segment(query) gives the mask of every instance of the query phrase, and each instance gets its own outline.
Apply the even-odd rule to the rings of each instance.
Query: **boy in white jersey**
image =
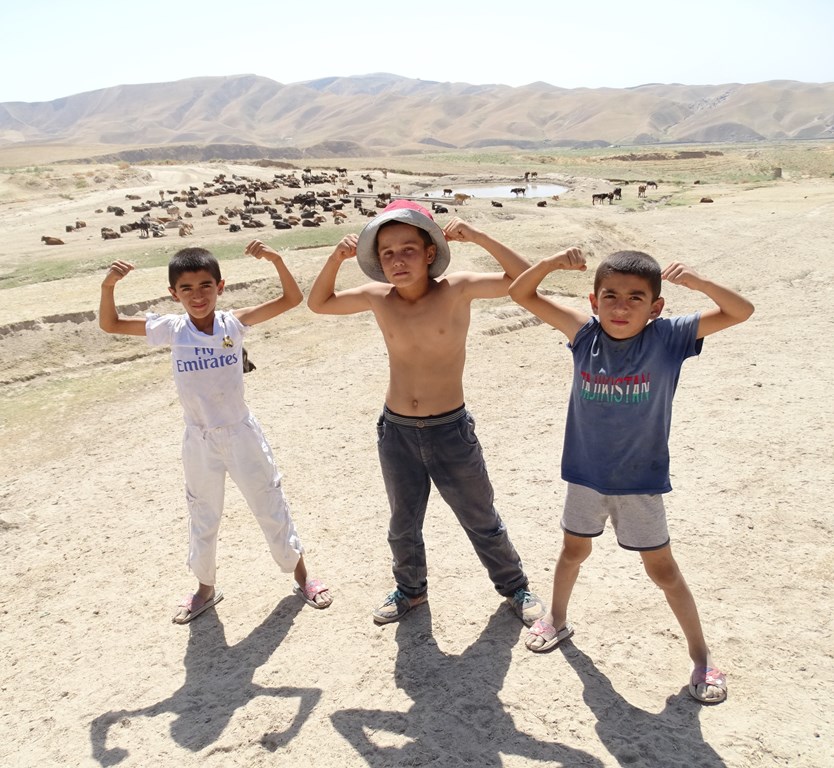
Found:
[[[703,703],[718,703],[727,697],[726,677],[712,663],[695,603],[671,551],[662,494],[670,491],[668,440],[673,397],[684,359],[700,353],[704,337],[745,321],[753,312],[752,304],[736,292],[703,277],[677,261],[662,269],[650,255],[637,251],[620,251],[606,258],[597,269],[590,304],[594,316],[539,294],[537,288],[545,276],[557,269],[585,270],[585,260],[579,249],[571,248],[543,260],[520,275],[509,288],[511,298],[566,335],[575,364],[562,459],[562,478],[569,482],[562,519],[563,546],[555,568],[551,608],[530,630],[525,646],[536,653],[548,650],[574,633],[566,618],[568,603],[582,563],[590,555],[592,538],[601,534],[609,516],[621,547],[639,552],[648,575],[662,590],[686,638],[693,667],[689,682],[689,694]],[[716,307],[680,317],[660,318],[665,300],[660,296],[662,279],[704,293]]]
[[[215,309],[225,286],[216,257],[203,248],[185,248],[174,255],[169,264],[169,293],[186,310],[186,314],[148,315],[146,319],[121,317],[115,307],[114,288],[135,267],[125,261],[114,261],[102,283],[99,323],[104,332],[146,336],[150,345],[171,345],[173,374],[186,422],[182,453],[189,518],[189,551],[187,563],[199,582],[197,591],[183,599],[171,621],[185,625],[222,599],[222,592],[215,587],[217,536],[222,512],[226,471],[240,489],[262,529],[274,559],[283,572],[294,572],[297,592],[314,608],[327,608],[333,600],[328,589],[320,580],[308,578],[301,545],[282,489],[281,476],[260,426],[245,404],[243,393],[243,337],[248,327],[270,319],[300,304],[304,296],[279,253],[256,239],[246,246],[245,253],[272,262],[278,274],[283,294],[260,305],[229,311]]]

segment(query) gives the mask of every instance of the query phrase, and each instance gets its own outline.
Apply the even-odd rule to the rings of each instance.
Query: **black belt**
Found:
[[[419,417],[410,417],[401,415],[392,411],[385,405],[383,412],[385,420],[396,424],[410,427],[421,428],[436,426],[452,423],[458,420],[465,415],[466,411],[465,404],[456,410],[435,416]]]

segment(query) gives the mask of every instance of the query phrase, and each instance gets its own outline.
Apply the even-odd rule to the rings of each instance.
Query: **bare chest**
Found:
[[[469,302],[455,302],[449,296],[430,296],[416,303],[401,301],[388,302],[377,311],[377,319],[390,351],[395,352],[404,352],[409,351],[423,355],[442,354],[443,349],[458,348],[465,343],[470,321]]]

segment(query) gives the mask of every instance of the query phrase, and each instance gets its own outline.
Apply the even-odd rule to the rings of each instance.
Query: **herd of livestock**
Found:
[[[346,168],[336,168],[332,173],[305,168],[299,177],[296,173],[277,173],[267,180],[218,173],[212,180],[180,190],[160,189],[157,199],[142,199],[140,195],[127,194],[125,203],[95,210],[96,214],[111,214],[122,221],[118,225],[100,227],[103,240],[116,239],[135,231],[140,238],[162,237],[174,230],[181,238],[194,233],[194,224],[189,220],[197,216],[216,219],[216,224],[231,232],[268,227],[284,230],[298,226],[317,227],[329,221],[341,225],[351,211],[363,217],[373,217],[393,199],[401,197],[399,184],[388,184],[389,191],[374,192],[375,178],[367,173],[351,180]],[[463,205],[472,196],[446,188],[441,196],[454,206]],[[592,194],[592,204],[621,199],[622,189],[617,187],[610,192]],[[66,234],[86,228],[86,222],[78,220],[65,226]],[[65,242],[59,237],[43,235],[41,241],[48,245],[61,245]],[[430,203],[434,213],[447,213],[449,208],[435,200]],[[650,181],[639,185],[637,197],[645,197],[646,188],[658,186]],[[526,193],[526,187],[516,187],[510,191],[517,197]],[[500,201],[490,201],[494,207],[504,207]],[[548,201],[538,201],[537,207],[545,207]],[[387,180],[387,171],[382,171],[383,178]],[[525,173],[525,182],[531,174]]]

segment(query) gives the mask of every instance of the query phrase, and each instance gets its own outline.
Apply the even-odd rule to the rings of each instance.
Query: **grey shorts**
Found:
[[[662,494],[620,495],[605,495],[582,485],[568,483],[565,505],[561,525],[565,532],[582,537],[595,537],[602,534],[607,519],[610,518],[620,546],[629,550],[653,550],[662,548],[670,543]]]

